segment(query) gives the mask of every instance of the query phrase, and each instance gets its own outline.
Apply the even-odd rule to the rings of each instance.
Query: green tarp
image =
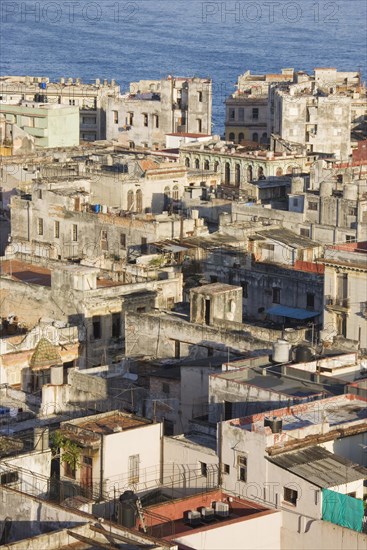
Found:
[[[346,527],[361,532],[362,530],[364,511],[363,501],[350,496],[326,489],[322,489],[322,519],[344,527]]]

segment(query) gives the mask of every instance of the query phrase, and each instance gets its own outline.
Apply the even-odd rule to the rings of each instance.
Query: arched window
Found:
[[[252,137],[252,141],[257,142],[258,142],[259,139],[258,134],[259,133],[254,132],[256,133],[253,133]]]
[[[199,159],[195,159],[195,169],[199,170],[200,166],[200,164]]]
[[[134,199],[134,194],[132,190],[129,190],[127,194],[127,210],[130,211],[133,209]]]
[[[253,177],[253,170],[251,165],[250,164],[247,168],[247,181],[252,181]]]
[[[190,166],[190,159],[191,158],[187,157],[185,159],[185,166],[189,168]]]
[[[240,185],[241,177],[241,170],[240,165],[238,162],[235,166],[235,182],[236,186],[238,186]]]
[[[230,134],[229,132],[229,141],[233,141],[233,143],[235,139],[235,135],[232,131]]]
[[[240,132],[238,138],[238,143],[241,144],[244,140],[244,133]]]
[[[230,167],[230,163],[228,162],[226,162],[225,165],[225,183],[226,185],[230,185],[231,173]]]
[[[142,192],[139,188],[136,192],[136,211],[140,213],[142,212],[143,208],[143,197]]]
[[[176,184],[173,188],[172,192],[172,196],[173,200],[177,201],[178,199],[179,201],[179,190],[177,185]]]
[[[283,171],[281,167],[278,167],[276,171],[276,176],[279,177],[283,175]]]
[[[287,169],[287,174],[292,174],[292,166],[288,166]]]
[[[205,160],[204,163],[204,170],[209,170],[209,160]]]
[[[259,167],[258,170],[258,179],[264,179],[264,171],[262,167]]]
[[[214,172],[218,172],[219,166],[219,161],[215,161],[214,164]]]
[[[265,131],[262,135],[261,139],[261,143],[266,144],[267,142],[267,134]]]

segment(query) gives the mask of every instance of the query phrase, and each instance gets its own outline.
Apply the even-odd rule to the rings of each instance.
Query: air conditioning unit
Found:
[[[215,515],[219,517],[228,517],[229,515],[229,505],[230,504],[219,501],[217,502],[215,502]]]
[[[201,511],[202,520],[205,522],[209,522],[215,519],[215,513],[213,508],[211,507],[202,507],[200,511]]]
[[[195,510],[192,510],[187,513],[187,522],[191,527],[195,527],[201,525],[201,521],[202,521],[200,512],[199,512]]]

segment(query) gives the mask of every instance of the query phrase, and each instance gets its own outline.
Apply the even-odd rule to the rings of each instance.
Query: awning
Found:
[[[306,309],[298,308],[291,308],[286,306],[278,305],[279,306],[274,306],[267,310],[266,313],[272,315],[285,317],[302,320],[308,319],[316,317],[321,314],[321,312],[315,311],[311,311]]]

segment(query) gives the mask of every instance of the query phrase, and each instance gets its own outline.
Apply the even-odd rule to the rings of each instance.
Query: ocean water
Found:
[[[57,1],[39,0],[8,1],[2,0],[1,5],[0,74],[49,76],[52,80],[62,77],[80,77],[85,81],[101,78],[114,79],[125,89],[130,81],[148,78],[158,78],[172,74],[178,76],[210,76],[213,80],[213,112],[214,132],[222,133],[224,121],[224,99],[232,92],[238,75],[249,69],[254,73],[277,72],[284,66],[310,71],[315,67],[337,67],[340,71],[361,69],[364,77],[367,58],[366,27],[366,1],[362,0],[317,1],[313,0],[215,1],[189,0],[101,0],[97,2],[82,0]]]

